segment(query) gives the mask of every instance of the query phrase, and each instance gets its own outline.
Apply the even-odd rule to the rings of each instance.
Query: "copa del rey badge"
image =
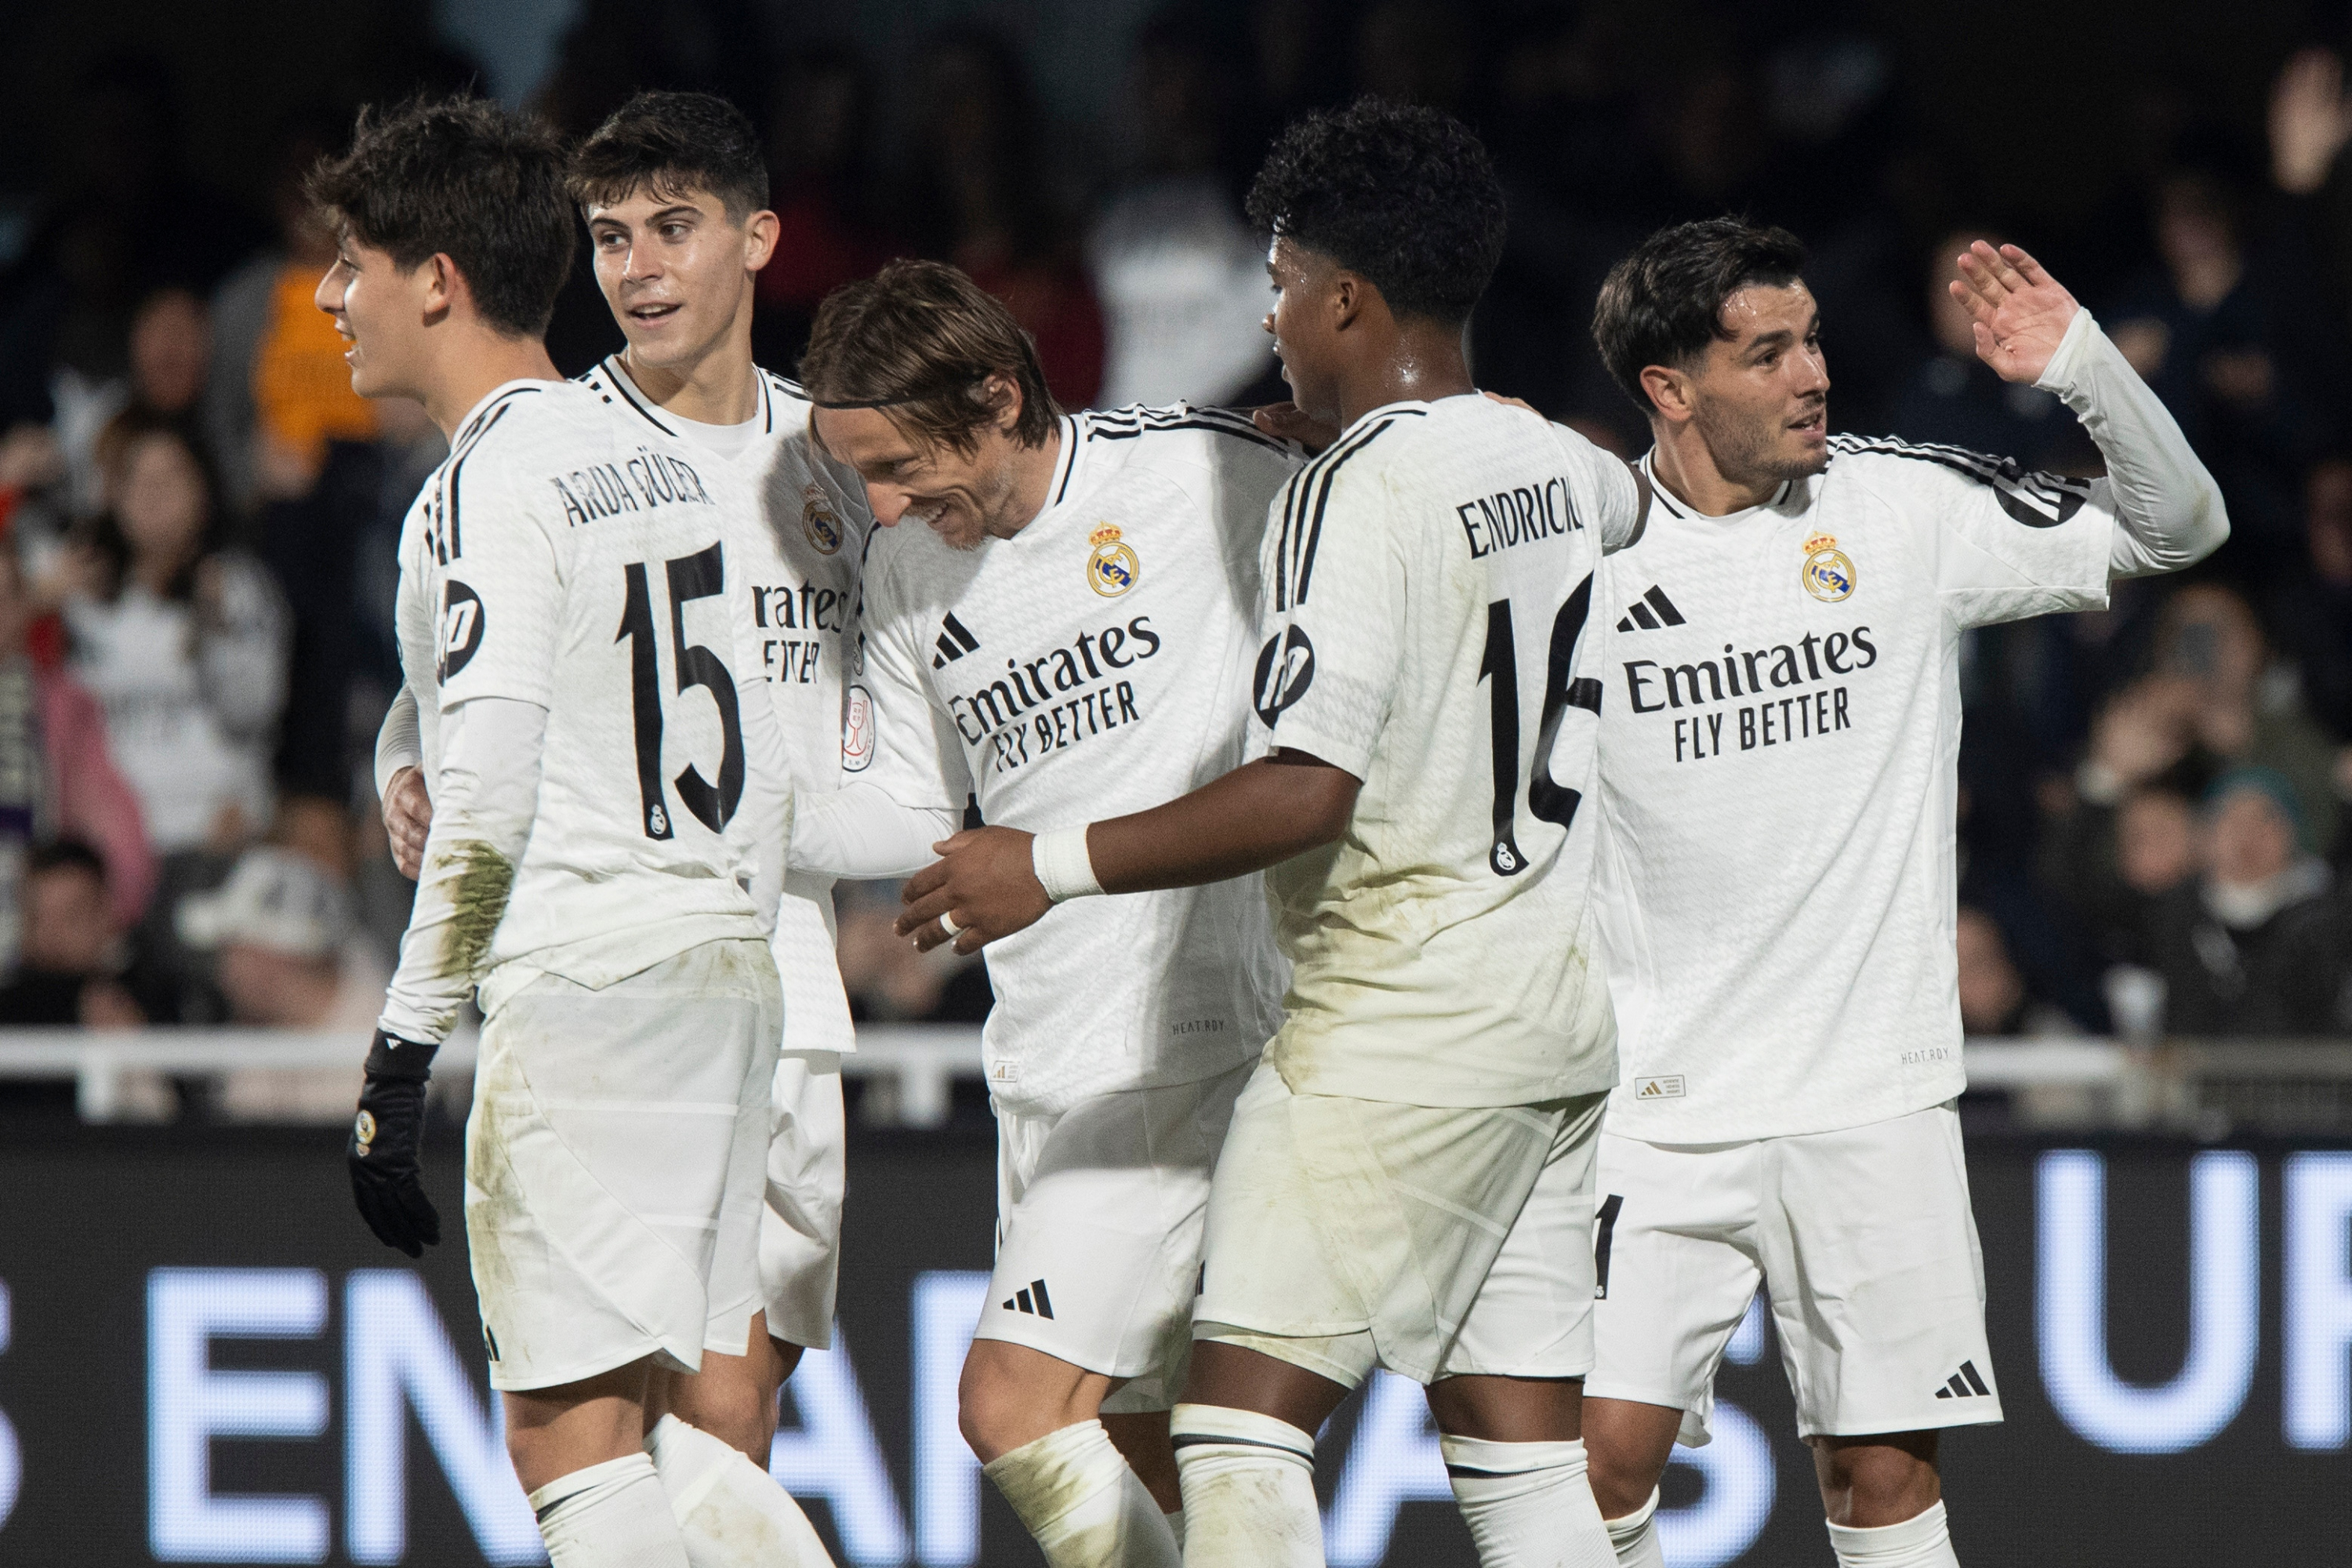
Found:
[[[1089,534],[1090,551],[1087,567],[1087,581],[1096,593],[1107,596],[1119,596],[1134,587],[1139,576],[1139,561],[1133,548],[1123,542],[1121,529],[1106,521]]]
[[[1851,559],[1841,550],[1833,534],[1815,533],[1804,542],[1805,557],[1800,578],[1808,592],[1823,602],[1836,602],[1848,598],[1856,587],[1856,573]]]

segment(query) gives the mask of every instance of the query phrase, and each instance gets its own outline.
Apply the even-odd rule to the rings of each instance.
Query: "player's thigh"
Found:
[[[1261,1068],[1238,1104],[1213,1194],[1202,1295],[1195,1308],[1196,1335],[1284,1359],[1350,1387],[1375,1363],[1425,1383],[1438,1376],[1445,1350],[1549,1157],[1568,1111],[1562,1103],[1533,1107],[1434,1108],[1291,1092],[1272,1068]]]
[[[708,943],[601,990],[543,975],[489,989],[467,1145],[467,1221],[471,1258],[496,1386],[512,1391],[569,1384],[649,1354],[661,1368],[689,1369],[711,1338],[711,1311],[722,1302],[741,1320],[719,1336],[739,1354],[746,1348],[751,1307],[749,1220],[756,1216],[759,1149],[743,1143],[764,1131],[764,1084],[778,1014],[773,971],[760,942]]]
[[[1657,1145],[1604,1131],[1597,1142],[1595,1254],[1594,1364],[1585,1384],[1586,1398],[1627,1401],[1681,1411],[1685,1440],[1704,1440],[1717,1365],[1756,1294],[1759,1279],[1756,1222],[1763,1190],[1759,1144]]]
[[[1094,1096],[1048,1118],[1000,1114],[1000,1239],[991,1289],[975,1337],[1023,1346],[1125,1384],[1101,1405],[1115,1413],[1166,1409],[1174,1400],[1189,1343],[1190,1310],[1198,1282],[1211,1177],[1234,1100],[1250,1070],[1245,1066],[1197,1082]]]
[[[845,1125],[839,1056],[831,1052],[787,1052],[778,1059],[772,1084],[772,1128],[765,1161],[764,1201],[758,1238],[761,1292],[770,1335],[796,1347],[829,1349],[837,1293],[841,1217],[845,1186]]]
[[[1593,1226],[1596,1159],[1606,1095],[1598,1093],[1571,1102],[1547,1159],[1469,1306],[1440,1370],[1444,1378],[1582,1379],[1593,1367],[1592,1321],[1596,1276]]]
[[[1912,1432],[1999,1421],[2002,1416],[1985,1328],[1983,1265],[1970,1203],[1957,1111],[1948,1104],[1863,1127],[1771,1141],[1773,1200],[1760,1233],[1777,1328],[1804,1435],[1844,1436]]]

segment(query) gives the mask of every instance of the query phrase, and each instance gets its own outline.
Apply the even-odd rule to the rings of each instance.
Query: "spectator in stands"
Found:
[[[352,392],[343,342],[312,299],[320,277],[335,258],[336,237],[323,213],[304,198],[301,183],[312,165],[333,148],[350,118],[307,111],[291,121],[281,135],[269,192],[278,231],[276,242],[251,257],[224,281],[212,300],[216,350],[205,395],[205,434],[221,466],[227,502],[236,514],[250,514],[263,500],[307,498],[318,483],[331,441],[370,442],[378,429],[374,406]]]
[[[16,973],[0,991],[0,1026],[134,1027],[145,1022],[145,1016],[120,979],[124,959],[124,930],[108,884],[107,868],[95,849],[76,838],[50,840],[35,847],[26,860],[22,886],[22,938]]]
[[[912,96],[918,107],[913,181],[906,208],[912,230],[929,229],[924,247],[960,267],[985,289],[1003,300],[1019,323],[1034,337],[1049,389],[1066,408],[1093,406],[1102,387],[1105,350],[1104,320],[1082,268],[1069,222],[1055,203],[1044,166],[1043,129],[1020,59],[1002,37],[984,27],[960,26],[940,34],[918,58]]]
[[[2149,908],[2140,935],[2142,962],[2164,979],[2168,1032],[2187,1036],[2318,1036],[2352,1032],[2352,907],[2335,887],[2327,866],[2312,853],[2297,794],[2287,779],[2272,768],[2242,767],[2223,774],[2206,797],[2200,827],[2202,875],[2193,886],[2176,889]]]
[[[2105,964],[2134,961],[2140,946],[2139,936],[2156,903],[2192,882],[2198,868],[2198,838],[2195,809],[2186,796],[2171,788],[2141,784],[2110,805],[2083,800],[2046,830],[2041,868],[2045,894],[2081,920],[2098,963]]]
[[[184,427],[163,417],[130,411],[110,429],[120,440],[114,505],[90,521],[68,551],[59,576],[75,671],[105,706],[115,760],[137,794],[152,841],[167,858],[204,853],[231,855],[271,820],[270,746],[285,691],[285,609],[266,574],[251,559],[218,547],[221,511],[209,459]]]
[[[1131,90],[1126,94],[1138,158],[1133,175],[1106,205],[1088,244],[1088,267],[1108,325],[1102,401],[1106,406],[1176,402],[1223,404],[1266,376],[1275,365],[1262,323],[1267,299],[1264,251],[1242,217],[1239,202],[1222,178],[1223,131],[1232,123],[1239,63],[1222,58],[1192,7],[1164,11],[1146,26],[1130,68]]]
[[[755,356],[761,364],[789,372],[801,359],[816,307],[835,287],[869,276],[897,251],[869,207],[872,177],[866,163],[875,99],[872,75],[862,58],[845,45],[822,43],[802,47],[788,57],[772,99],[775,108],[767,142],[772,204],[780,223],[776,249],[756,284]]]
[[[2075,777],[2079,795],[2095,805],[2114,806],[2134,785],[2161,780],[2193,794],[2200,794],[2223,770],[2234,765],[2261,765],[2288,779],[2311,842],[2324,855],[2336,841],[2338,749],[2313,721],[2283,668],[2273,665],[2263,630],[2242,596],[2224,586],[2204,582],[2178,589],[2160,614],[2154,652],[2155,669],[2117,694],[2095,725],[2088,754]]]
[[[992,997],[983,964],[943,948],[924,954],[893,933],[892,922],[898,911],[896,883],[843,883],[838,890],[839,929],[837,951],[854,1019],[885,1022],[978,1022],[987,1015]]]
[[[16,872],[36,842],[60,835],[77,852],[96,855],[103,870],[111,918],[118,930],[127,930],[138,921],[154,889],[157,872],[137,796],[115,767],[99,700],[63,668],[37,664],[26,650],[26,633],[36,613],[13,550],[0,542],[0,923],[13,923],[20,902],[7,892],[18,885]],[[0,965],[13,954],[15,942],[0,941]]]
[[[156,289],[141,301],[131,320],[129,337],[129,367],[123,378],[97,385],[60,408],[56,431],[65,463],[70,504],[78,514],[98,510],[110,502],[105,489],[109,468],[105,434],[118,416],[130,409],[144,416],[193,423],[210,364],[212,331],[205,303],[185,288],[173,286]]]
[[[2314,715],[2338,742],[2352,741],[2352,455],[2335,455],[2315,464],[2305,480],[2307,571],[2290,574],[2271,597],[2269,624],[2284,652],[2294,661],[2305,701]]]
[[[282,847],[265,846],[247,851],[221,888],[184,900],[175,917],[181,938],[191,949],[215,953],[218,983],[234,1023],[318,1029],[342,1028],[362,1037],[373,1029],[388,974],[356,936],[356,928],[346,889],[308,857]]]

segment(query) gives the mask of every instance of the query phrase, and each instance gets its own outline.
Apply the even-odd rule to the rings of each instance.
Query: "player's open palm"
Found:
[[[1972,319],[1976,348],[1979,358],[2007,382],[2031,384],[2042,377],[2079,307],[2074,298],[2021,247],[2005,244],[1997,247],[1980,239],[1958,258],[1959,277],[1948,285],[1953,297],[1968,310]]]
[[[902,889],[904,910],[896,923],[899,934],[912,937],[918,948],[927,952],[952,939],[957,952],[970,954],[990,942],[1033,925],[1051,906],[1051,900],[1035,876],[1032,834],[1004,827],[990,826],[961,832],[936,846],[943,858],[910,878]]]

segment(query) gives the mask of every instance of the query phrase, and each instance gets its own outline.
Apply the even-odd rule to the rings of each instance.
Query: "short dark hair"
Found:
[[[819,407],[879,407],[903,430],[968,454],[975,448],[977,432],[996,416],[983,386],[990,377],[1002,375],[1019,387],[1024,404],[1013,435],[1023,447],[1038,447],[1047,440],[1061,412],[1048,391],[1034,340],[1003,304],[955,268],[933,261],[900,259],[887,264],[872,279],[842,286],[826,296],[816,312],[800,374],[805,392]]]
[[[1392,313],[1456,325],[1466,321],[1500,261],[1507,226],[1505,195],[1484,146],[1466,126],[1440,111],[1367,97],[1340,110],[1309,113],[1284,131],[1257,174],[1247,198],[1247,213],[1265,237],[1283,237],[1362,276],[1377,288]]]
[[[68,837],[47,839],[36,844],[28,850],[23,873],[27,878],[60,870],[84,871],[104,882],[107,873],[104,860],[89,844],[80,838]]]
[[[417,100],[388,111],[362,110],[349,153],[320,162],[306,184],[310,199],[333,210],[349,235],[387,254],[404,269],[413,269],[437,253],[448,255],[465,278],[482,319],[510,337],[537,337],[544,332],[572,264],[577,236],[563,182],[563,154],[554,132],[542,122],[478,97],[460,96],[438,100]]]
[[[640,91],[605,120],[572,153],[569,174],[570,194],[583,207],[617,203],[642,188],[657,198],[674,198],[699,189],[721,199],[730,220],[738,224],[770,201],[769,177],[757,132],[747,117],[731,103],[712,94],[681,91]]]
[[[1653,364],[1681,368],[1705,353],[1710,342],[1734,336],[1723,325],[1722,310],[1731,296],[1749,285],[1784,286],[1798,281],[1808,255],[1802,242],[1784,229],[1725,216],[1669,226],[1651,234],[1609,272],[1597,297],[1592,330],[1601,358],[1612,377],[1646,416],[1654,410],[1641,383],[1641,371]]]

